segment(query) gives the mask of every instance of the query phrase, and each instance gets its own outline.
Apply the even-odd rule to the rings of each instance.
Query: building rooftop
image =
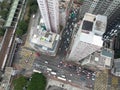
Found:
[[[55,40],[59,40],[59,36],[60,37],[58,34],[50,32],[47,32],[45,29],[44,31],[42,27],[41,29],[39,25],[37,28],[32,28],[35,30],[30,30],[34,33],[32,34],[31,38],[31,42],[37,44],[37,45],[41,45],[46,47],[49,48],[53,48]],[[35,32],[33,32],[33,31],[34,31]]]
[[[114,57],[113,51],[107,49],[103,49],[101,53],[103,55],[111,58]]]
[[[95,35],[93,34],[95,33],[90,32],[89,34],[82,32],[80,38],[79,36],[80,40],[80,41],[84,42],[98,46],[102,47],[103,43],[102,37]]]
[[[106,29],[107,20],[106,16],[99,15],[95,15],[88,13],[86,13],[82,21],[80,28],[81,31],[79,35],[80,35],[80,41],[86,42],[87,43],[96,45],[102,47],[103,45],[103,43],[102,36]]]
[[[83,21],[82,30],[85,30],[92,31],[93,23],[94,22],[87,21],[85,20]]]
[[[94,25],[94,30],[93,28],[94,33],[98,34],[99,35],[103,35],[105,33],[107,24],[107,17],[102,15],[96,15],[96,19]]]
[[[96,68],[100,69],[103,69],[108,68],[109,70],[112,66],[112,61],[114,54],[115,53],[111,50],[112,51],[109,50],[112,55],[111,56],[110,58],[108,55],[103,56],[102,53],[104,50],[103,48],[103,50],[95,52],[87,57],[85,60],[86,61],[83,61],[82,65],[87,65],[87,63],[89,67],[89,65],[93,68],[94,65],[95,68],[94,69],[98,69]]]
[[[94,22],[96,15],[88,13],[87,12],[84,16],[83,20],[90,21],[90,22]]]

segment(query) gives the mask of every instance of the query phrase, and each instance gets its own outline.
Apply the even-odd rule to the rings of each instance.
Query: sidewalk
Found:
[[[50,86],[57,86],[65,89],[66,90],[84,90],[82,89],[81,89],[78,87],[68,84],[69,83],[62,82],[59,80],[51,78],[52,79],[48,79],[48,82],[47,87]]]
[[[107,90],[107,86],[108,76],[108,71],[107,70],[103,70],[105,71],[98,72],[96,76],[94,88],[94,90]]]
[[[65,88],[64,86],[65,90],[93,90],[84,86],[85,85],[76,84],[72,82],[64,81],[59,79],[55,76],[54,78],[54,76],[50,76],[46,74],[45,75],[47,78],[48,76],[48,85],[46,86],[49,86],[49,80],[52,81],[50,84],[51,85],[59,86],[60,88],[60,83],[64,84]],[[58,82],[58,83],[57,84],[57,82]],[[69,86],[69,87],[68,88],[68,86]]]

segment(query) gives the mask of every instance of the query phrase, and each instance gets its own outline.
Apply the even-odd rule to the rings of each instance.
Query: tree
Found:
[[[5,9],[9,10],[10,6],[10,4],[11,3],[7,2],[7,0],[3,0],[3,2],[2,2],[0,7],[1,7],[2,10]]]
[[[27,78],[23,76],[18,77],[17,79],[13,80],[14,90],[23,90],[24,86],[25,87],[27,83]]]
[[[30,77],[32,77],[29,83],[28,84],[27,90],[45,90],[46,84],[46,79],[44,75],[43,74],[35,73]]]
[[[35,12],[36,14],[37,10],[38,6],[36,5],[32,5],[30,8],[30,13],[34,14]]]
[[[22,30],[18,28],[16,31],[17,36],[20,37],[23,35],[23,30]]]
[[[2,10],[1,9],[0,14],[5,21],[7,19],[8,11],[6,10]]]
[[[20,21],[18,25],[18,29],[22,30],[22,31],[24,35],[27,31],[28,25],[28,23],[23,20],[21,21]]]
[[[17,36],[21,37],[21,36],[27,32],[28,24],[26,21],[23,20],[19,22],[18,25],[16,32]]]
[[[3,36],[5,32],[5,29],[1,28],[0,29],[0,36]]]
[[[29,0],[30,12],[32,14],[37,12],[38,7],[37,0]]]

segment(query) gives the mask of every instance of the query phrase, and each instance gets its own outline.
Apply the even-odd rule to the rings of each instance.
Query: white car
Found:
[[[65,78],[65,75],[61,75],[61,77]]]
[[[49,64],[47,63],[49,62],[45,61],[46,64]]]
[[[70,82],[71,82],[71,80],[67,80]]]
[[[114,33],[118,32],[116,31],[118,30],[114,30]]]
[[[60,67],[60,65],[57,66]]]
[[[92,78],[93,82],[95,79],[96,78]]]
[[[35,18],[35,14],[34,13],[32,17]]]

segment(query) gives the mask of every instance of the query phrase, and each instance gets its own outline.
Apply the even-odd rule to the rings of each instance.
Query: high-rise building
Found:
[[[94,0],[84,0],[84,1],[80,8],[80,13],[79,11],[80,14],[79,15],[81,19],[87,11],[88,12],[91,5],[93,1]]]
[[[115,12],[110,18],[109,20],[108,18],[107,31],[108,31],[112,30],[117,24],[120,24],[120,11],[119,13],[120,8],[119,6],[119,8],[115,10]]]
[[[96,51],[101,49],[102,45],[103,45],[102,36],[104,33],[106,29],[107,19],[107,17],[105,16],[99,15],[95,15],[88,13],[86,13],[82,21],[79,29],[73,42],[73,44],[71,48],[71,51],[67,58],[68,60],[73,61],[78,61],[76,62],[80,61],[89,55]]]
[[[59,33],[59,0],[37,0],[39,7],[43,20],[45,24],[45,26],[47,30],[55,33]]]
[[[83,17],[86,12],[88,12],[96,15],[99,14],[104,15],[108,17],[108,19],[115,13],[116,9],[118,9],[120,6],[120,0],[84,0],[83,5],[81,7],[80,13],[80,17]]]
[[[44,30],[44,28],[39,26],[42,24],[43,24],[43,20],[41,18],[40,23],[41,24],[36,26],[38,27],[32,27],[31,29],[30,36],[30,40],[29,38],[30,42],[30,45],[34,50],[43,54],[45,54],[51,56],[55,56],[57,52],[59,44],[60,36],[59,34],[51,32],[46,32],[48,31]]]

